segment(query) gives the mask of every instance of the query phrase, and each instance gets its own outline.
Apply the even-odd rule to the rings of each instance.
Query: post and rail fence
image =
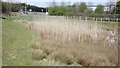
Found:
[[[97,21],[105,21],[108,22],[106,21],[111,22],[120,22],[120,18],[114,18],[100,17],[94,17],[80,16],[62,16],[65,17],[67,19],[73,19],[80,20],[84,20],[88,21],[86,20]],[[33,12],[29,13],[29,11],[27,15],[22,14],[12,15],[10,16],[12,16],[25,17],[23,16],[30,17],[35,17],[38,16],[36,17],[42,16],[46,16],[46,14],[45,13],[37,12]],[[48,14],[47,16],[49,16]],[[58,15],[58,17],[59,17],[59,16]]]
[[[65,15],[66,19],[70,19],[83,20],[87,20],[98,21],[102,21],[115,22],[120,22],[120,18],[101,18],[103,17],[100,18],[96,17],[92,17],[80,16],[66,16]]]

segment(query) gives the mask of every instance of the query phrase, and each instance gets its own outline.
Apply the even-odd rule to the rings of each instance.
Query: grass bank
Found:
[[[55,19],[57,18],[47,18],[47,19],[43,17],[39,18],[38,22],[35,21],[33,27],[32,25],[32,30],[38,34],[38,38],[36,38],[33,32],[26,28],[23,24],[19,23],[17,23],[13,20],[28,20],[30,21],[34,19],[26,17],[20,18],[21,17],[14,18],[16,17],[11,17],[4,20],[3,21],[3,36],[2,34],[3,40],[3,65],[22,66],[30,65],[35,66],[45,66],[50,65],[48,66],[55,65],[72,65],[95,66],[93,65],[98,66],[98,65],[102,66],[109,65],[107,66],[117,65],[117,60],[114,59],[117,57],[116,43],[114,47],[112,43],[111,46],[108,46],[107,42],[103,42],[103,40],[101,41],[102,38],[107,35],[105,34],[103,37],[102,34],[99,34],[99,38],[94,39],[93,36],[96,34],[92,34],[96,32],[97,31],[93,29],[96,27],[89,24],[88,23],[90,22],[85,21],[67,21],[61,18]],[[91,43],[92,40],[91,39],[95,40],[99,40],[100,38],[100,41],[99,41],[95,43]],[[77,35],[81,30],[81,35],[78,40],[78,35]],[[71,36],[70,40],[69,41],[67,36],[69,36],[70,38],[69,34],[71,34]],[[91,26],[92,27],[89,32],[89,26]],[[34,41],[31,46],[31,42],[33,39]],[[62,31],[59,30],[62,26]],[[66,30],[72,32],[67,32],[66,34]],[[71,22],[66,24],[65,22]],[[77,27],[80,27],[78,30]],[[71,26],[69,29],[69,25]],[[86,34],[85,36],[85,32],[87,32]],[[85,24],[84,22],[86,22],[87,23]],[[85,31],[84,33],[82,32]]]
[[[35,33],[34,35],[34,32],[28,29],[25,25],[14,21],[15,20],[23,20],[32,21],[33,19],[34,18],[22,17],[23,18],[19,17],[8,17],[8,18],[2,21],[2,38],[3,36],[2,41],[3,39],[2,44],[3,42],[2,46],[3,52],[2,58],[3,62],[2,61],[3,66],[39,66],[43,65],[41,66],[52,65],[57,65],[61,64],[59,62],[55,62],[51,59],[47,58],[49,59],[45,60],[47,59],[39,61],[38,59],[38,61],[33,59],[32,56],[33,48],[31,46],[31,42],[33,42],[36,38],[37,37]]]
[[[23,65],[21,66],[27,65],[31,65],[32,63],[31,54],[30,45],[32,40],[34,40],[35,36],[35,34],[31,31],[26,28],[23,24],[15,22],[12,21],[15,20],[21,20],[19,19],[26,20],[32,20],[32,18],[22,17],[23,18],[17,17],[10,17],[6,18],[6,19],[2,21],[2,38],[3,36],[2,41],[3,45],[2,43],[3,55],[2,54],[3,63],[2,61],[4,67],[5,66],[9,66],[7,65],[12,66],[18,66]]]
[[[2,66],[2,20],[0,18],[0,66]]]
[[[120,22],[98,22],[98,24],[101,24],[106,26],[113,27],[120,26]]]

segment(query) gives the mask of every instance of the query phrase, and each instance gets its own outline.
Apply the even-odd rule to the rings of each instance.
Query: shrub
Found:
[[[39,31],[39,35],[41,39],[44,39],[45,35],[43,31],[41,31],[40,33]]]
[[[41,50],[39,49],[35,49],[37,50],[33,50],[32,54],[32,58],[36,60],[41,60],[45,58],[47,56],[46,53],[45,53]]]
[[[80,56],[76,58],[77,62],[82,65],[85,66],[87,66],[91,64],[91,59],[87,57]]]
[[[43,47],[42,45],[42,50],[48,55],[53,52],[53,49],[50,47],[44,45]]]
[[[119,14],[115,17],[120,18],[120,15]]]
[[[92,14],[87,14],[87,16],[92,17],[104,17],[104,15],[103,14],[95,13],[90,13]]]
[[[96,13],[101,13],[101,15],[104,11],[104,6],[102,5],[98,5],[96,9],[95,10]]]
[[[39,49],[40,47],[35,40],[34,43],[33,41],[31,47],[34,49]]]
[[[84,2],[80,4],[79,7],[80,12],[83,12],[81,13],[85,12],[85,11],[87,8],[86,2],[85,4]]]
[[[108,58],[110,62],[116,64],[114,65],[118,65],[118,60],[115,58],[119,58],[114,55],[112,55],[108,57]]]
[[[49,12],[48,10],[49,15],[51,15],[62,16],[66,14],[67,10],[67,8],[63,6],[57,6],[49,8]]]
[[[10,14],[12,5],[11,4],[6,2],[2,2],[2,8],[1,6],[2,10],[2,13],[9,14]]]
[[[55,52],[53,55],[54,59],[57,60],[61,61],[62,62],[67,64],[68,65],[72,64],[74,60],[74,58],[71,54],[59,52]]]
[[[67,16],[77,16],[77,13],[72,12],[68,12],[64,15]]]

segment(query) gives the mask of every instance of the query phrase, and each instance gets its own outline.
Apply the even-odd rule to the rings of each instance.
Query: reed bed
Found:
[[[62,17],[50,16],[43,16],[35,19],[37,20],[35,21],[29,22],[27,23],[28,27],[34,31],[35,31],[38,36],[38,37],[35,41],[32,46],[33,48],[33,50],[40,49],[40,51],[41,51],[46,54],[42,54],[48,56],[50,58],[65,64],[66,65],[71,65],[75,63],[75,62],[80,65],[87,66],[113,66],[117,65],[117,61],[118,62],[116,58],[118,58],[117,46],[117,31],[116,29],[112,29],[112,30],[107,27],[106,27],[102,25],[98,25],[96,21],[93,22],[96,22],[95,24],[91,24],[92,21],[88,21],[69,19],[65,19],[67,18],[60,16]],[[37,50],[37,53],[39,53],[39,50]],[[40,55],[42,55],[41,53]]]

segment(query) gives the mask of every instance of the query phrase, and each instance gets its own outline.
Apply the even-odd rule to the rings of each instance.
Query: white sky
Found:
[[[23,2],[21,3],[30,2],[54,2],[52,1],[59,2],[63,2],[61,1],[68,2],[108,2],[109,1],[114,2],[118,0],[3,0],[1,1],[14,2]]]
[[[24,3],[32,5],[35,5],[41,7],[47,7],[51,5],[47,2],[54,2],[52,1],[59,2],[64,2],[62,1],[67,2],[71,2],[71,4],[74,4],[74,2],[85,2],[89,3],[87,2],[93,3],[97,5],[98,4],[104,4],[109,1],[114,2],[118,1],[116,0],[3,0],[1,1],[9,2],[20,3]]]

